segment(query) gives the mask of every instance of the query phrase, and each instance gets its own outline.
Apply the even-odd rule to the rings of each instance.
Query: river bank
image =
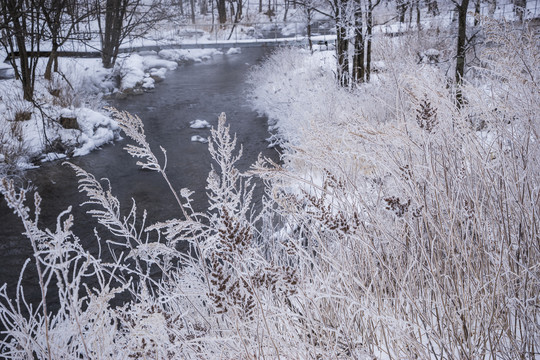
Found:
[[[5,173],[37,166],[43,162],[85,155],[107,143],[119,139],[118,127],[103,108],[109,99],[123,98],[129,95],[140,95],[153,89],[156,83],[163,81],[167,72],[185,64],[204,61],[223,53],[217,49],[193,49],[189,50],[164,50],[158,53],[150,52],[125,56],[120,58],[114,68],[104,70],[99,59],[59,58],[59,73],[54,73],[51,81],[38,78],[34,103],[29,102],[23,99],[19,81],[14,79],[0,80],[0,170]],[[45,59],[38,62],[38,73],[43,70]],[[233,55],[234,51],[229,51],[229,55]]]

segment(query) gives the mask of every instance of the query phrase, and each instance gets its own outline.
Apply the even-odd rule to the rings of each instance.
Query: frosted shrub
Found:
[[[309,116],[311,131],[287,150],[285,167],[259,162],[258,173],[272,180],[274,199],[289,229],[281,234],[281,241],[291,247],[298,273],[305,274],[301,295],[295,299],[310,332],[308,353],[326,356],[463,359],[468,358],[534,358],[540,342],[538,313],[540,282],[538,230],[538,178],[540,173],[538,135],[539,94],[537,84],[540,58],[536,38],[528,34],[506,31],[496,24],[488,24],[487,39],[494,47],[484,55],[486,67],[478,70],[482,77],[466,85],[467,106],[458,111],[440,67],[416,63],[412,56],[404,55],[374,82],[377,86],[354,92],[368,97],[372,105],[353,99],[360,107],[361,118],[349,119],[348,126],[336,129],[335,119],[345,119],[352,113],[339,100],[349,99],[350,90],[337,89],[330,95],[315,91],[318,101],[337,110],[333,118],[325,119],[303,107],[299,114],[287,105],[292,114],[277,121],[278,131],[288,132],[293,119]],[[289,75],[300,63],[311,76],[318,71],[307,61],[281,62],[277,59],[262,66],[255,78],[263,83],[259,88],[269,93],[269,87],[283,98],[296,97],[296,89],[291,90]],[[376,121],[381,111],[375,107],[385,101],[391,115],[385,122]],[[253,100],[265,112],[267,107],[259,96]],[[306,105],[312,100],[300,96],[295,100]],[[398,48],[386,53],[390,59]],[[304,120],[296,125],[301,128],[309,121]],[[326,131],[329,122],[335,131]]]

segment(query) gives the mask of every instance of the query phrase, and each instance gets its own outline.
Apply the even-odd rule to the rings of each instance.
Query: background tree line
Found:
[[[32,101],[36,78],[36,68],[40,56],[49,56],[44,77],[50,80],[53,71],[58,71],[58,49],[67,42],[88,42],[98,33],[102,61],[104,68],[110,68],[114,65],[121,45],[128,36],[142,36],[159,21],[171,16],[163,0],[9,0],[0,0],[1,17],[0,22],[0,43],[8,54],[17,55],[8,57],[17,78],[21,80],[25,100]]]
[[[217,20],[220,24],[241,22],[245,12],[245,0],[43,0],[0,0],[0,43],[8,54],[17,53],[19,62],[13,56],[10,60],[17,78],[21,80],[25,99],[31,101],[33,97],[38,55],[48,55],[48,60],[44,76],[50,80],[53,71],[58,71],[58,50],[68,41],[83,42],[93,39],[97,34],[101,43],[99,50],[104,68],[114,67],[122,43],[129,37],[142,36],[161,21],[174,20],[195,22],[196,14],[212,16],[212,21]],[[311,26],[317,14],[325,16],[336,25],[336,78],[341,85],[347,87],[370,81],[372,72],[372,48],[375,13],[379,7],[395,13],[391,21],[415,23],[419,31],[422,25],[422,14],[438,16],[442,8],[450,4],[457,15],[455,70],[455,84],[461,84],[465,69],[465,54],[473,37],[467,39],[467,13],[473,10],[478,14],[483,3],[487,4],[492,16],[500,0],[293,0],[286,0],[280,4],[276,0],[258,1],[258,12],[268,15],[271,20],[279,6],[283,6],[283,21],[286,21],[290,6],[304,10],[308,36],[311,40]],[[518,21],[523,21],[527,0],[512,0]],[[456,98],[458,105],[463,101],[458,88]],[[48,46],[43,49],[44,42]]]

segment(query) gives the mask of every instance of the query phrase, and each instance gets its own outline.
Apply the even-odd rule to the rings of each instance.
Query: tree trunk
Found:
[[[357,82],[364,82],[365,70],[364,63],[365,53],[363,31],[363,16],[362,5],[360,1],[356,0],[355,3],[356,8],[354,13],[355,21],[355,34],[354,43],[353,66],[353,71],[352,75],[354,80]]]
[[[373,10],[374,6],[372,4],[372,0],[368,0],[367,24],[367,38],[366,61],[366,82],[370,82],[371,66],[372,45],[373,29]]]
[[[417,30],[419,33],[422,29],[421,28],[421,17],[420,4],[419,0],[416,0],[415,4],[416,6],[416,18]]]
[[[104,35],[102,41],[102,63],[105,68],[109,68],[113,67],[117,57],[121,40],[123,23],[127,5],[127,1],[117,0],[107,0],[106,5],[105,28]]]
[[[478,26],[479,24],[479,18],[481,10],[481,5],[480,0],[476,0],[475,3],[474,22],[474,26]]]
[[[337,48],[336,46],[338,64],[337,69],[337,73],[338,81],[342,87],[348,87],[349,72],[348,51],[348,46],[347,31],[346,27],[338,22],[337,27]]]
[[[58,72],[58,56],[57,49],[58,51],[58,46],[57,42],[53,41],[52,46],[51,52],[48,59],[44,76],[45,79],[50,81],[52,78],[53,64],[54,66],[54,71]]]
[[[200,3],[200,14],[202,15],[206,15],[208,11],[208,4],[207,0],[202,0]]]
[[[191,16],[191,20],[192,24],[195,24],[196,20],[195,19],[195,0],[190,0],[190,6]]]
[[[430,13],[434,16],[440,15],[438,14],[440,13],[439,10],[437,0],[428,0],[428,13]]]
[[[526,8],[527,2],[526,0],[514,0],[514,10],[518,18],[519,22],[523,22],[524,17]]]
[[[220,24],[225,24],[227,20],[226,8],[226,4],[225,0],[217,0],[218,19]]]
[[[407,9],[407,4],[406,0],[402,0],[398,1],[396,6],[398,11],[399,21],[400,23],[404,23]]]
[[[488,13],[490,17],[494,17],[493,16],[496,10],[497,6],[497,0],[491,0],[490,2],[489,0]]]
[[[23,28],[18,18],[13,19],[13,25],[15,33],[15,39],[19,53],[19,59],[20,69],[19,73],[22,84],[23,90],[23,98],[28,101],[32,102],[34,93],[34,81],[32,67],[30,63],[30,56],[27,51],[25,34],[26,32]]]
[[[467,11],[469,3],[469,0],[462,0],[461,5],[457,6],[458,14],[458,29],[457,48],[456,63],[455,80],[457,88],[456,91],[456,104],[460,109],[464,104],[462,92],[461,87],[463,81],[465,65],[466,45],[466,23]]]
[[[312,20],[312,8],[308,6],[306,10],[307,16],[307,31],[308,43],[311,54],[312,52],[313,54],[312,32],[311,24]]]

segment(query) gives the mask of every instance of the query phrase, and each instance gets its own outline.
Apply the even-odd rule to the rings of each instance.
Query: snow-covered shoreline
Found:
[[[173,71],[181,64],[205,61],[215,56],[224,54],[221,49],[185,49],[163,50],[159,52],[134,53],[119,58],[113,69],[103,69],[100,59],[76,58],[59,58],[59,74],[54,73],[51,82],[39,77],[36,85],[35,104],[24,101],[19,81],[12,79],[0,80],[0,167],[5,170],[9,167],[23,169],[37,166],[39,163],[74,156],[82,156],[104,145],[120,138],[119,127],[104,108],[109,97],[122,98],[131,95],[139,95],[152,90],[157,83],[165,79],[167,71]],[[43,72],[46,59],[41,59],[38,65],[38,72]],[[231,55],[241,53],[240,49],[231,48],[226,54]]]

